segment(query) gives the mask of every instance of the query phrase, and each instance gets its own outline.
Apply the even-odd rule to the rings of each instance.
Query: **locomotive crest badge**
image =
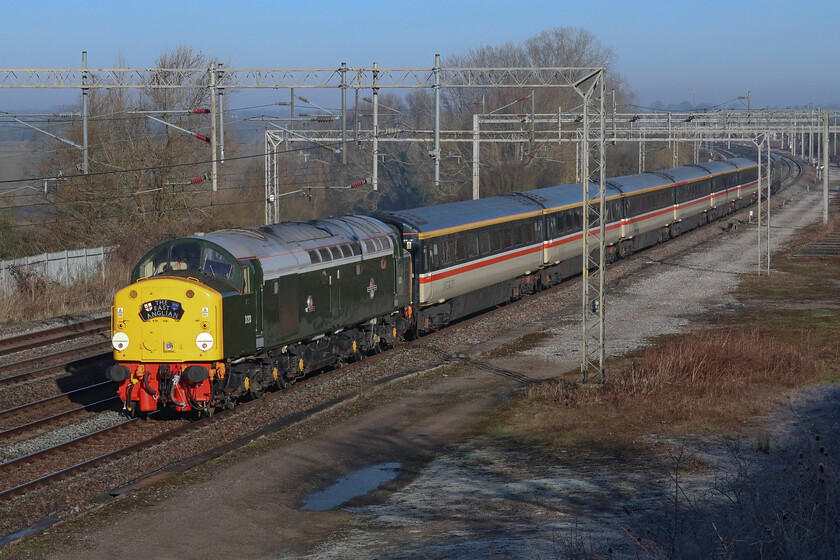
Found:
[[[307,297],[305,311],[307,313],[314,312],[315,310],[314,301],[312,296],[311,295]]]
[[[366,291],[370,294],[370,299],[374,299],[375,293],[376,289],[377,291],[377,286],[373,278],[371,278],[369,284]]]
[[[165,317],[179,321],[184,316],[184,310],[180,302],[166,299],[159,299],[146,302],[141,305],[140,316],[144,322],[154,318]]]

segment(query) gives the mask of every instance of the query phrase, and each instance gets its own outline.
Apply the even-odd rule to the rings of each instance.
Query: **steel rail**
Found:
[[[30,366],[35,368],[21,373],[13,374],[0,378],[0,387],[52,373],[63,371],[68,362],[54,364],[63,360],[76,361],[97,357],[104,357],[111,348],[111,342],[99,342],[84,346],[32,358],[0,366],[0,375]],[[41,368],[36,367],[38,362],[52,362],[52,365]]]
[[[119,396],[116,395],[102,399],[68,410],[43,418],[0,431],[0,438],[6,438],[24,431],[29,430],[55,420],[77,414],[97,405],[119,400]]]
[[[113,382],[109,381],[104,381],[87,386],[64,392],[48,397],[6,409],[0,411],[0,418],[30,407],[32,407],[72,395],[102,387]]]
[[[123,422],[67,441],[5,462],[0,464],[0,472],[8,467],[39,459],[44,459],[57,452],[75,447],[108,433],[115,432],[135,424],[140,418],[132,418]],[[94,458],[24,483],[0,492],[0,501],[14,497],[33,489],[82,469],[86,465],[97,464],[105,459],[113,457],[128,448],[124,448],[113,452],[106,453]],[[150,439],[131,446],[132,448],[147,444],[156,438]],[[172,432],[167,432],[164,436]]]
[[[113,396],[83,405],[43,418],[4,430],[0,434],[0,438],[7,438],[26,430],[30,430],[39,426],[60,418],[67,417],[87,410],[91,407],[113,401],[119,400],[118,395]]]
[[[27,333],[12,336],[0,339],[0,356],[10,354],[24,350],[74,339],[87,334],[96,334],[110,329],[110,317],[99,318]]]

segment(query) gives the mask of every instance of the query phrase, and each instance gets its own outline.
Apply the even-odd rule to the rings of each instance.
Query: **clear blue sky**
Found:
[[[589,1],[533,0],[526,2],[487,0],[430,0],[410,2],[371,0],[341,1],[222,1],[141,0],[133,3],[108,0],[0,0],[0,68],[75,68],[81,66],[81,50],[88,50],[88,67],[113,67],[121,55],[130,67],[149,67],[162,52],[183,43],[239,67],[294,68],[338,66],[343,60],[351,66],[368,66],[375,60],[383,67],[431,67],[436,52],[446,57],[485,44],[519,42],[550,27],[567,26],[586,28],[615,50],[619,58],[617,69],[625,76],[641,103],[722,102],[751,91],[754,106],[840,103],[840,7],[830,0],[789,2],[779,0],[703,1]],[[56,103],[56,93],[0,89],[0,110],[18,110]],[[65,94],[68,103],[78,98],[78,92]]]

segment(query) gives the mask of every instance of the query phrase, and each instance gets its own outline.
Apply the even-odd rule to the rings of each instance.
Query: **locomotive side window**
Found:
[[[243,266],[243,293],[249,294],[253,292],[252,278],[252,266]]]

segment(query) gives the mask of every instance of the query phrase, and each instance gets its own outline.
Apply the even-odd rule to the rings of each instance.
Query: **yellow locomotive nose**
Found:
[[[222,359],[221,344],[216,343],[216,334],[221,332],[221,319],[222,301],[221,294],[191,278],[161,277],[142,280],[118,292],[114,299],[112,324],[114,357],[117,362],[169,363],[202,362]]]

